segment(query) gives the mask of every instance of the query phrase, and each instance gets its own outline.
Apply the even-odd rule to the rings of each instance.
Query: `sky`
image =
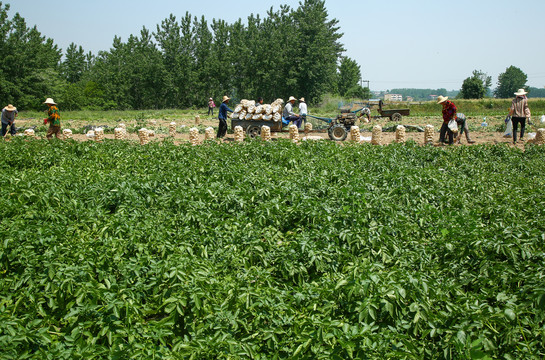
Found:
[[[497,85],[498,76],[513,64],[528,75],[527,86],[545,87],[545,0],[527,0],[518,2],[509,0],[392,0],[386,1],[372,0],[324,0],[330,19],[338,19],[346,56],[350,57],[360,65],[363,80],[368,80],[372,91],[400,88],[422,88],[459,90],[464,80],[475,70],[480,70],[492,76],[492,89]],[[197,1],[177,0],[4,0],[2,4],[10,4],[10,17],[17,12],[26,20],[28,26],[36,26],[43,35],[52,39],[63,51],[72,42],[95,54],[102,50],[109,50],[116,35],[124,41],[132,34],[138,35],[144,26],[151,31],[172,13],[179,19],[187,12],[198,17],[204,16],[210,23],[212,19],[223,19],[229,23],[246,18],[253,13],[264,17],[271,7],[277,11],[282,3],[296,9],[300,4],[299,0],[272,1],[268,0]],[[299,44],[288,44],[296,50]]]

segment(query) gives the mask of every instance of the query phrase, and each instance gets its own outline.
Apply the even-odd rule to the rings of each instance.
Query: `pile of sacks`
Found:
[[[234,111],[231,115],[232,119],[261,121],[260,120],[277,122],[281,121],[282,117],[282,106],[284,102],[282,99],[277,99],[271,104],[257,104],[252,100],[247,100],[243,99],[240,104],[235,107]]]
[[[244,140],[244,131],[242,127],[240,126],[236,126],[234,129],[234,138],[235,142],[243,142]]]
[[[297,142],[300,140],[299,135],[298,127],[295,125],[293,124],[289,126],[289,137],[293,142]]]
[[[269,126],[262,126],[261,129],[261,139],[264,141],[270,141],[272,137],[271,136],[271,130]]]
[[[376,145],[381,145],[382,143],[382,127],[379,125],[375,125],[372,130],[372,135],[371,144]]]
[[[429,125],[426,125],[424,133],[424,144],[429,144],[433,143],[434,132],[434,128],[433,125],[427,124]]]
[[[398,125],[396,129],[396,136],[395,141],[398,143],[402,143],[406,141],[406,128],[402,125]]]

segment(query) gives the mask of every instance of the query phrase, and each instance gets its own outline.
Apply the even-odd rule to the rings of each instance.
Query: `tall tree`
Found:
[[[463,83],[460,91],[459,96],[464,99],[481,99],[486,95],[491,84],[491,77],[482,71],[474,70],[471,77],[465,79]]]
[[[339,67],[338,80],[337,87],[338,85],[338,91],[341,96],[345,96],[347,94],[348,90],[360,86],[361,74],[360,67],[357,62],[350,58],[346,57],[342,57]]]
[[[527,80],[527,75],[520,69],[514,66],[511,66],[507,68],[505,72],[500,74],[498,78],[498,86],[494,92],[495,96],[498,98],[508,98],[512,97],[514,92],[521,88],[525,88]]]
[[[65,58],[61,66],[61,72],[64,78],[70,83],[75,83],[81,80],[84,73],[88,68],[87,63],[87,57],[82,47],[75,44],[71,43],[68,47],[65,54]]]

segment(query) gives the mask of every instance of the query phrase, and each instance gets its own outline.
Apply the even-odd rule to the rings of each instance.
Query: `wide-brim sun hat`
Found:
[[[288,102],[294,101],[298,101],[297,100],[295,97],[291,96],[290,95]]]
[[[47,104],[56,105],[56,104],[52,98],[47,98],[44,103],[45,104]]]
[[[209,98],[210,101],[214,100],[212,99],[214,98]]]
[[[525,89],[520,88],[522,89],[518,89],[518,91],[513,94],[517,96],[522,96],[527,94],[529,93],[524,90]]]
[[[301,102],[305,102],[305,101],[304,97],[303,97],[298,100]]]
[[[449,96],[438,96],[437,101],[438,99],[437,103],[440,104],[446,101],[447,101],[448,97]]]
[[[16,107],[15,108],[12,104],[8,104],[5,108],[4,106],[4,110],[9,111],[13,111],[17,110]]]
[[[231,99],[227,96],[223,96],[222,102],[224,102],[229,100]]]

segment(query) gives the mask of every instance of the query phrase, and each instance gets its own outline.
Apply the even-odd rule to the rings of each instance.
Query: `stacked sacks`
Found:
[[[242,99],[240,104],[235,107],[234,111],[231,115],[232,120],[233,119],[245,120],[250,121],[262,121],[260,120],[280,122],[282,118],[282,108],[283,100],[279,99],[275,100],[272,104],[267,104],[263,105],[259,104],[256,105],[255,101],[251,101]]]
[[[433,125],[427,124],[429,125],[426,125],[424,133],[424,144],[429,144],[433,143],[434,132],[434,128]]]
[[[300,140],[299,136],[299,132],[297,126],[293,124],[289,126],[289,134],[290,140],[294,141],[292,142],[297,142]]]
[[[26,129],[24,132],[24,136],[31,137],[35,137],[35,131],[32,129]]]
[[[313,129],[312,123],[308,122],[306,124],[305,122],[304,130],[305,136],[308,136],[311,131],[312,133],[312,127]]]
[[[94,139],[95,137],[95,132],[94,130],[90,130],[86,133],[86,137],[90,139]]]
[[[361,140],[361,135],[360,130],[358,126],[352,126],[350,130],[350,132],[351,140],[359,143]]]
[[[537,130],[535,138],[534,137],[533,143],[537,145],[545,145],[545,128],[541,128]]]
[[[115,140],[124,140],[126,135],[126,130],[120,127],[118,127],[114,129],[114,134]]]
[[[102,142],[104,139],[104,133],[103,129],[99,127],[95,129],[95,141],[100,142]]]
[[[406,141],[406,128],[402,125],[398,125],[396,129],[396,140],[394,140],[398,143],[402,143]]]
[[[192,145],[198,145],[199,141],[199,129],[194,127],[190,129],[189,134],[189,140]]]
[[[171,122],[169,125],[169,136],[174,137],[175,137],[176,133],[176,122]]]
[[[270,141],[271,139],[271,130],[269,126],[262,126],[261,129],[261,139],[264,141]]]
[[[216,137],[215,136],[214,128],[210,127],[207,127],[205,130],[205,140],[212,140]]]
[[[63,137],[66,141],[66,139],[71,139],[73,134],[71,130],[69,129],[63,129]]]
[[[234,138],[235,142],[243,142],[244,140],[244,131],[242,127],[240,126],[236,126],[234,130]]]
[[[372,134],[371,144],[377,145],[381,145],[382,143],[382,128],[380,125],[376,125],[373,127]]]
[[[140,142],[141,145],[145,145],[149,143],[149,131],[145,128],[143,128],[138,131],[138,134]]]

